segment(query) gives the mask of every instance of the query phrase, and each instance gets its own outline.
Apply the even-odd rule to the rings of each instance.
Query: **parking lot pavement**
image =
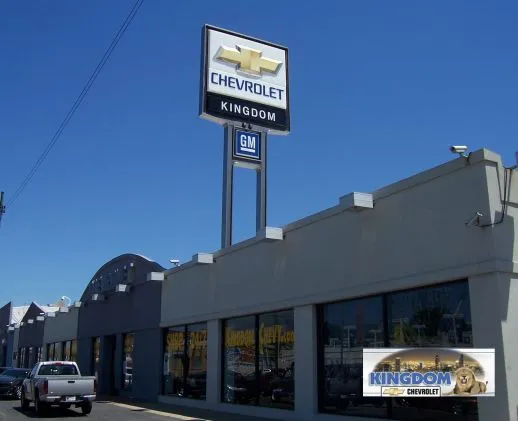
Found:
[[[78,420],[82,419],[90,421],[169,421],[206,421],[198,418],[184,416],[136,406],[104,401],[94,402],[92,412],[87,416],[83,416],[80,409],[73,408],[66,410],[61,410],[58,408],[52,408],[40,419],[51,420]],[[21,410],[19,401],[15,400],[0,400],[0,421],[28,421],[40,418],[36,414],[32,405],[26,412]]]

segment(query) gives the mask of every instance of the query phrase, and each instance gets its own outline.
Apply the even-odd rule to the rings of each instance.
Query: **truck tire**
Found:
[[[92,402],[88,401],[86,401],[82,404],[81,408],[83,415],[87,415],[91,413],[92,409]]]
[[[36,392],[34,403],[35,405],[36,414],[39,416],[44,414],[47,408],[47,407],[46,403],[40,401],[39,396],[40,395]]]
[[[29,406],[30,402],[26,399],[25,394],[22,388],[20,400],[20,405],[22,410],[27,410]]]

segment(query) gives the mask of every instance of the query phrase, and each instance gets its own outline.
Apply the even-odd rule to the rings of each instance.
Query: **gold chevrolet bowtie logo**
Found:
[[[386,388],[383,394],[387,395],[396,396],[400,395],[404,393],[404,389],[400,388]]]
[[[256,76],[260,76],[263,71],[276,74],[282,62],[262,56],[262,52],[258,50],[242,46],[236,46],[236,48],[230,48],[222,45],[217,52],[215,58],[225,61],[237,64],[237,70]]]

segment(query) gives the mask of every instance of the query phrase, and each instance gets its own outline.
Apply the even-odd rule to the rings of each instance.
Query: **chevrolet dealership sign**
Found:
[[[287,48],[225,30],[206,25],[203,29],[204,57],[202,65],[202,78],[200,116],[224,125],[227,122],[243,122],[263,127],[276,134],[286,134],[290,131],[289,108],[288,60]]]

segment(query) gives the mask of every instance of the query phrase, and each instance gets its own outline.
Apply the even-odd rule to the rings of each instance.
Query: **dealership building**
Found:
[[[518,209],[518,186],[514,169],[505,168],[500,156],[484,148],[370,193],[353,193],[340,197],[335,206],[283,227],[265,227],[254,237],[212,253],[196,252],[191,261],[167,270],[147,258],[133,254],[118,256],[96,271],[78,302],[45,312],[28,309],[23,322],[7,321],[7,337],[18,337],[12,354],[36,355],[36,359],[76,359],[83,373],[98,376],[100,393],[282,420],[328,420],[353,419],[518,421],[518,247],[516,236]],[[439,347],[496,348],[495,397],[465,398],[418,398],[406,405],[394,398],[362,398],[362,348]],[[28,364],[29,360],[17,360],[16,365]]]

